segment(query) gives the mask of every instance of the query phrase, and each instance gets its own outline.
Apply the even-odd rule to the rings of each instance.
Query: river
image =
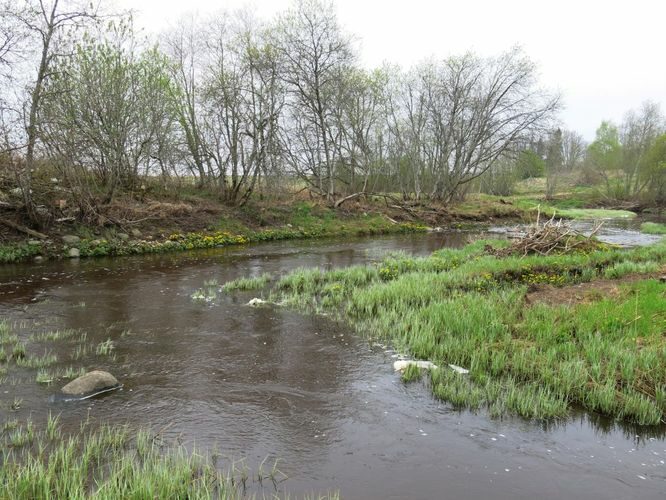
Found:
[[[392,350],[352,334],[349,328],[325,318],[309,316],[277,307],[245,307],[253,293],[220,294],[211,304],[193,301],[190,296],[207,281],[225,282],[243,276],[284,273],[298,267],[338,267],[377,261],[387,252],[399,250],[423,255],[443,246],[459,246],[486,234],[457,232],[367,238],[351,240],[292,241],[188,253],[109,259],[78,260],[0,267],[0,314],[26,342],[28,353],[43,354],[47,346],[60,360],[58,365],[110,370],[124,385],[123,390],[87,401],[57,402],[50,398],[61,385],[37,385],[34,370],[13,369],[0,388],[0,422],[9,416],[8,403],[20,397],[22,406],[10,416],[43,424],[48,413],[59,414],[64,427],[74,431],[82,420],[149,426],[168,440],[206,452],[219,451],[225,464],[242,459],[251,470],[279,459],[279,469],[289,477],[277,487],[293,495],[339,489],[342,498],[381,499],[483,498],[506,499],[526,498],[663,499],[666,495],[666,429],[636,429],[584,414],[576,414],[566,421],[546,425],[515,418],[492,420],[483,413],[461,412],[433,399],[423,384],[404,385],[392,369]],[[73,338],[49,344],[29,340],[33,333],[72,328],[87,335],[87,342],[94,346],[110,338],[115,347],[111,356],[100,356],[91,351],[72,361]]]

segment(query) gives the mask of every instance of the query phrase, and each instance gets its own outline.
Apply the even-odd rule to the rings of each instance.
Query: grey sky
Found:
[[[407,67],[429,56],[440,57],[472,50],[482,55],[494,55],[518,43],[539,66],[542,84],[562,92],[566,108],[561,114],[564,126],[578,130],[589,140],[602,119],[620,120],[627,109],[638,108],[645,99],[658,102],[666,113],[666,43],[664,27],[666,16],[666,2],[659,0],[560,0],[556,2],[540,2],[536,0],[472,0],[448,1],[420,0],[335,0],[341,25],[359,38],[362,64],[371,67],[389,61]],[[136,9],[137,22],[151,31],[159,31],[178,19],[182,14],[195,11],[201,13],[238,9],[249,5],[262,17],[267,18],[291,5],[290,0],[169,0],[116,0],[120,6]]]

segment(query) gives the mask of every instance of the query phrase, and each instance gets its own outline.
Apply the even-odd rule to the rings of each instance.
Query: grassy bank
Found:
[[[563,255],[494,257],[487,250],[509,245],[505,242],[478,242],[460,250],[443,249],[424,259],[396,254],[373,266],[359,266],[336,270],[302,269],[278,279],[270,293],[272,300],[300,309],[340,316],[365,335],[391,342],[397,349],[418,359],[429,360],[443,368],[429,372],[432,394],[458,407],[475,409],[485,407],[495,416],[511,413],[530,418],[543,419],[566,416],[573,406],[643,425],[657,425],[666,417],[666,285],[645,273],[663,272],[666,261],[666,243],[625,251],[601,246],[596,250]],[[531,303],[531,291],[542,288],[555,289],[603,280],[615,285],[612,292],[597,292],[592,285],[582,298],[570,304]],[[466,377],[446,368],[449,363],[470,369]],[[565,298],[574,297],[576,290],[563,288]]]

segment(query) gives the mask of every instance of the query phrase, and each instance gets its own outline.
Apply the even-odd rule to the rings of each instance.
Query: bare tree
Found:
[[[282,59],[282,77],[291,98],[286,102],[290,112],[287,121],[283,123],[283,138],[286,142],[291,166],[309,185],[329,200],[333,200],[336,188],[336,132],[331,117],[338,85],[343,69],[354,61],[350,38],[340,31],[332,3],[316,0],[299,0],[295,8],[282,17],[275,32],[276,36],[275,45],[279,49]]]
[[[562,147],[563,165],[564,169],[570,171],[580,165],[584,159],[587,146],[584,139],[581,134],[571,130],[564,130],[562,133]]]
[[[557,128],[549,133],[546,152],[545,162],[546,184],[546,199],[551,199],[555,194],[558,182],[562,172],[563,166],[563,133],[561,129]]]
[[[423,193],[423,180],[425,173],[425,164],[424,147],[427,141],[428,127],[427,96],[419,73],[428,72],[430,68],[422,67],[404,75],[398,75],[394,77],[387,94],[387,111],[388,129],[391,139],[389,144],[391,148],[390,156],[394,166],[394,172],[404,198],[408,198],[411,192],[418,201]]]
[[[25,146],[25,165],[19,173],[17,180],[23,194],[24,203],[29,218],[34,224],[39,222],[32,197],[32,173],[35,167],[35,151],[38,140],[38,118],[41,108],[45,86],[52,73],[52,69],[54,62],[60,54],[58,49],[61,37],[78,29],[97,18],[99,8],[92,3],[60,0],[24,0],[13,5],[10,14],[26,30],[28,38],[36,44],[38,56],[35,77],[28,87],[25,124],[26,141]]]
[[[206,79],[205,92],[206,123],[210,154],[216,166],[218,180],[223,189],[225,200],[231,204],[244,204],[252,193],[261,174],[267,174],[276,163],[276,155],[279,155],[277,128],[283,100],[281,96],[277,58],[277,52],[266,42],[263,32],[255,27],[255,21],[246,15],[240,15],[232,19],[226,19],[216,24],[207,44],[212,60]]]
[[[407,161],[409,174],[415,176],[414,188],[417,199],[427,183],[430,197],[447,202],[463,195],[470,182],[485,173],[495,161],[513,149],[517,149],[525,136],[531,136],[546,128],[558,107],[559,99],[537,88],[534,65],[516,49],[496,58],[483,59],[471,54],[450,58],[441,63],[429,63],[416,68],[406,78],[401,105],[390,104],[393,134],[402,145],[401,158]]]
[[[16,14],[14,3],[9,0],[5,0],[0,3],[0,68],[7,70],[11,66],[16,54],[19,50],[19,46],[25,36],[25,31],[18,21]]]
[[[179,126],[180,135],[179,144],[186,152],[183,156],[183,160],[191,172],[198,177],[200,185],[204,185],[212,175],[212,158],[206,143],[204,117],[202,102],[204,72],[209,63],[205,41],[206,37],[202,22],[193,16],[182,21],[177,27],[161,37],[161,44],[171,60],[170,70],[173,83],[172,104]]]

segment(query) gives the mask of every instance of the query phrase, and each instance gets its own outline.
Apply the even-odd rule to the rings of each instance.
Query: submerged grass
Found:
[[[247,278],[241,278],[225,283],[222,287],[222,291],[226,292],[237,291],[245,291],[258,290],[265,287],[269,282],[271,278],[271,273],[265,273],[259,276]]]
[[[16,420],[7,421],[3,427],[2,460],[3,466],[0,470],[0,490],[3,498],[21,499],[50,498],[84,498],[107,499],[126,498],[145,499],[149,498],[226,499],[248,498],[248,487],[261,487],[263,481],[270,481],[271,486],[285,479],[275,465],[267,472],[261,468],[256,477],[245,470],[239,471],[233,465],[224,472],[216,468],[216,460],[188,451],[183,446],[171,446],[163,442],[158,435],[145,430],[133,432],[127,426],[104,426],[96,430],[88,430],[84,424],[80,432],[66,436],[59,427],[59,417],[49,416],[45,431],[36,431],[31,421],[23,425]],[[338,499],[337,494],[316,497]],[[271,493],[270,498],[281,498],[277,493]]]
[[[497,247],[508,243],[484,241],[459,250],[441,250],[424,259],[394,254],[376,265],[333,270],[299,269],[279,279],[270,295],[273,301],[315,312],[337,315],[368,335],[389,341],[398,349],[418,359],[430,360],[442,367],[452,363],[470,369],[468,377],[445,369],[431,371],[431,387],[434,395],[457,406],[474,409],[485,407],[496,417],[508,412],[535,419],[563,417],[574,405],[643,425],[657,425],[666,418],[666,397],[666,286],[655,279],[645,278],[620,285],[620,295],[570,307],[537,304],[529,307],[524,300],[529,288],[543,284],[565,286],[599,278],[619,278],[629,273],[651,273],[666,263],[666,242],[629,251],[612,248],[562,255],[494,258],[485,251],[487,245]],[[421,374],[412,371],[404,373],[403,380],[413,380]]]

